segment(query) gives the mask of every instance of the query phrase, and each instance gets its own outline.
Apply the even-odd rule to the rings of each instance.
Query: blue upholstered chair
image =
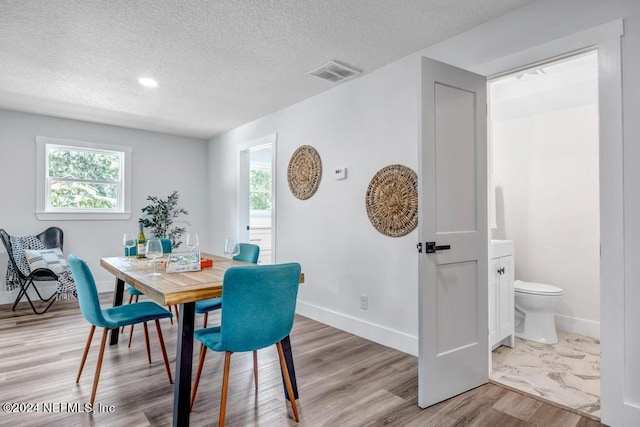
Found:
[[[231,353],[253,351],[276,344],[277,350],[288,396],[294,396],[289,375],[280,341],[289,335],[293,325],[301,268],[298,263],[289,263],[263,266],[244,266],[232,267],[226,271],[223,282],[222,309],[221,326],[196,330],[193,336],[205,346],[200,355],[191,401],[191,408],[194,403],[207,349],[219,352],[225,352],[225,359],[219,419],[219,427],[224,425]],[[291,403],[295,420],[299,421],[295,399],[291,398]],[[254,375],[257,379],[257,373],[254,369]]]
[[[221,297],[217,297],[203,300],[196,301],[195,308],[195,312],[199,314],[204,314],[203,327],[206,328],[208,320],[208,313],[211,311],[216,310],[221,308]],[[238,260],[257,264],[259,256],[260,250],[258,245],[246,243],[240,243],[240,253],[233,258],[233,260]]]
[[[128,304],[131,304],[133,302],[137,303],[139,299],[139,296],[143,294],[143,293],[127,283],[125,289],[129,296]],[[172,253],[172,243],[170,239],[164,238],[160,238],[163,249],[163,253]],[[134,247],[129,250],[125,249],[125,256],[128,255],[133,256],[137,255],[137,249],[138,248]],[[179,319],[179,315],[177,306],[168,305],[169,311],[175,310],[176,318]],[[133,325],[131,325],[129,336],[128,347],[130,348],[132,339]],[[173,324],[172,318],[170,318],[171,323]],[[124,332],[124,326],[121,331]]]
[[[75,383],[79,382],[96,327],[104,328],[101,343],[94,379],[90,403],[94,404],[105,347],[109,330],[142,322],[146,333],[147,329],[147,322],[154,320],[156,327],[166,370],[170,383],[173,383],[172,378],[159,320],[172,317],[171,313],[153,302],[146,302],[130,305],[120,306],[103,309],[101,308],[94,278],[86,262],[71,254],[67,260],[76,284],[78,298],[81,311],[86,320],[92,325],[88,337]],[[149,363],[151,363],[148,340],[147,348]],[[148,333],[144,335],[148,339]]]

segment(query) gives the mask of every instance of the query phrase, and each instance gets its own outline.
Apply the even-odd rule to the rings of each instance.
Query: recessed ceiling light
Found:
[[[158,85],[157,81],[151,78],[146,77],[142,77],[138,79],[138,80],[140,84],[146,87],[154,88],[158,86]]]

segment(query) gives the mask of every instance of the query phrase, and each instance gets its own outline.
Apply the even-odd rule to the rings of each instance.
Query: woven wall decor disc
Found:
[[[312,146],[304,145],[296,149],[291,158],[289,163],[287,176],[290,190],[295,197],[302,200],[310,198],[317,190],[321,179],[322,171],[322,166],[320,157],[317,151]]]
[[[415,172],[406,166],[395,164],[386,167],[377,172],[371,180],[366,193],[366,208],[368,217],[372,224],[380,233],[392,237],[398,237],[406,235],[416,228],[418,223],[418,201],[417,176]]]

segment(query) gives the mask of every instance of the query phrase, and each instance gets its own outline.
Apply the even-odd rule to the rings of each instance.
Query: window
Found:
[[[272,176],[271,169],[255,168],[250,168],[250,210],[270,210],[271,208],[272,194],[271,196]]]
[[[107,145],[45,137],[36,137],[38,159],[37,164],[38,196],[36,216],[40,219],[129,219],[131,215],[130,210],[130,160],[132,148],[126,147]]]

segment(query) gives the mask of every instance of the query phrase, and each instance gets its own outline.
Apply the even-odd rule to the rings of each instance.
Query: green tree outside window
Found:
[[[65,148],[50,148],[47,155],[48,167],[48,174],[51,183],[50,194],[50,206],[58,208],[86,208],[115,209],[117,205],[118,188],[120,184],[121,168],[121,156],[116,153],[104,151],[76,150]]]
[[[250,174],[250,210],[271,210],[271,195],[272,175],[270,170],[251,169]]]

